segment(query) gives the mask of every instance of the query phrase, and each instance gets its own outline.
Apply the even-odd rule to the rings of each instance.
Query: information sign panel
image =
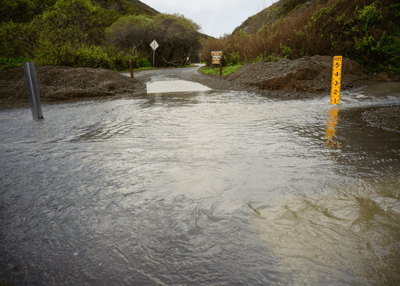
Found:
[[[222,56],[222,51],[213,51],[211,52],[212,58],[212,64],[220,64],[220,59]]]
[[[213,56],[212,59],[212,64],[220,64],[220,60],[221,56]]]

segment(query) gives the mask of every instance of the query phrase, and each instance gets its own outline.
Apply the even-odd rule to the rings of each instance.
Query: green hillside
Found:
[[[0,0],[0,22],[7,22],[11,21],[21,23],[26,23],[32,21],[34,17],[43,13],[47,9],[55,5],[58,0]],[[121,15],[142,15],[153,16],[160,13],[159,12],[138,0],[93,0],[92,3],[97,4],[107,10],[112,10],[116,11]]]
[[[126,70],[130,59],[136,67],[146,67],[150,66],[149,58],[153,56],[149,44],[156,38],[160,46],[156,51],[156,64],[160,66],[185,64],[188,57],[193,60],[199,55],[204,35],[200,34],[201,27],[192,21],[179,14],[162,14],[138,0],[0,0],[1,9],[0,36],[0,69],[17,66],[28,60],[40,65],[106,68],[117,70]]]
[[[223,50],[225,63],[233,65],[244,63],[264,61],[274,61],[284,58],[294,59],[305,56],[324,55],[332,56],[341,55],[356,61],[363,65],[367,72],[376,71],[388,71],[389,75],[400,74],[400,2],[393,0],[309,0],[281,0],[268,7],[248,19],[235,29],[233,33],[220,39],[210,40],[203,49],[202,57],[207,64],[211,64],[211,58],[210,51],[215,50]]]

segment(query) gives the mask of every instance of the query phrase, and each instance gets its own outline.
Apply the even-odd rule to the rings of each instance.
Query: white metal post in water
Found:
[[[155,39],[154,41],[153,39],[153,42],[149,45],[152,47],[153,51],[153,68],[154,66],[155,54],[155,50],[157,49],[159,45],[158,44]]]
[[[35,120],[43,119],[43,115],[42,113],[39,93],[34,64],[31,62],[24,62],[24,71],[26,78],[28,92],[30,103],[31,110],[34,121]]]

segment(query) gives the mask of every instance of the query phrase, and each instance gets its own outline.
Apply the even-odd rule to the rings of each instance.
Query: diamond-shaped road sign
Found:
[[[157,49],[159,45],[158,44],[154,39],[153,41],[150,45],[154,51],[155,50]]]

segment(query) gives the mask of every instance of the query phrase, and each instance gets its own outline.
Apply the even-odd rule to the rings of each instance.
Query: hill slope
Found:
[[[367,72],[378,71],[387,71],[390,76],[400,75],[400,3],[395,0],[314,0],[280,0],[242,23],[231,35],[215,40],[210,40],[203,50],[202,56],[208,65],[211,63],[211,51],[222,50],[224,54],[224,61],[228,64],[275,61],[283,58],[296,59],[301,57],[318,55],[327,56],[341,55],[362,64]]]
[[[58,0],[15,0],[11,1],[7,0],[0,0],[0,23],[12,21],[16,23],[27,23],[33,20],[34,17],[43,13],[47,9],[55,5]],[[89,1],[102,7],[108,10],[114,10],[123,15],[139,15],[154,16],[160,13],[146,4],[138,0],[89,0]]]
[[[144,3],[138,0],[92,0],[92,2],[97,3],[102,7],[109,10],[114,10],[118,11],[121,15],[141,15],[154,16],[161,13]]]
[[[233,34],[238,33],[241,31],[245,32],[248,34],[253,34],[265,26],[270,25],[274,23],[278,20],[287,17],[293,17],[298,16],[302,14],[308,10],[315,3],[319,0],[279,0],[268,7],[262,10],[258,13],[252,16],[247,19],[239,26],[233,31]]]

